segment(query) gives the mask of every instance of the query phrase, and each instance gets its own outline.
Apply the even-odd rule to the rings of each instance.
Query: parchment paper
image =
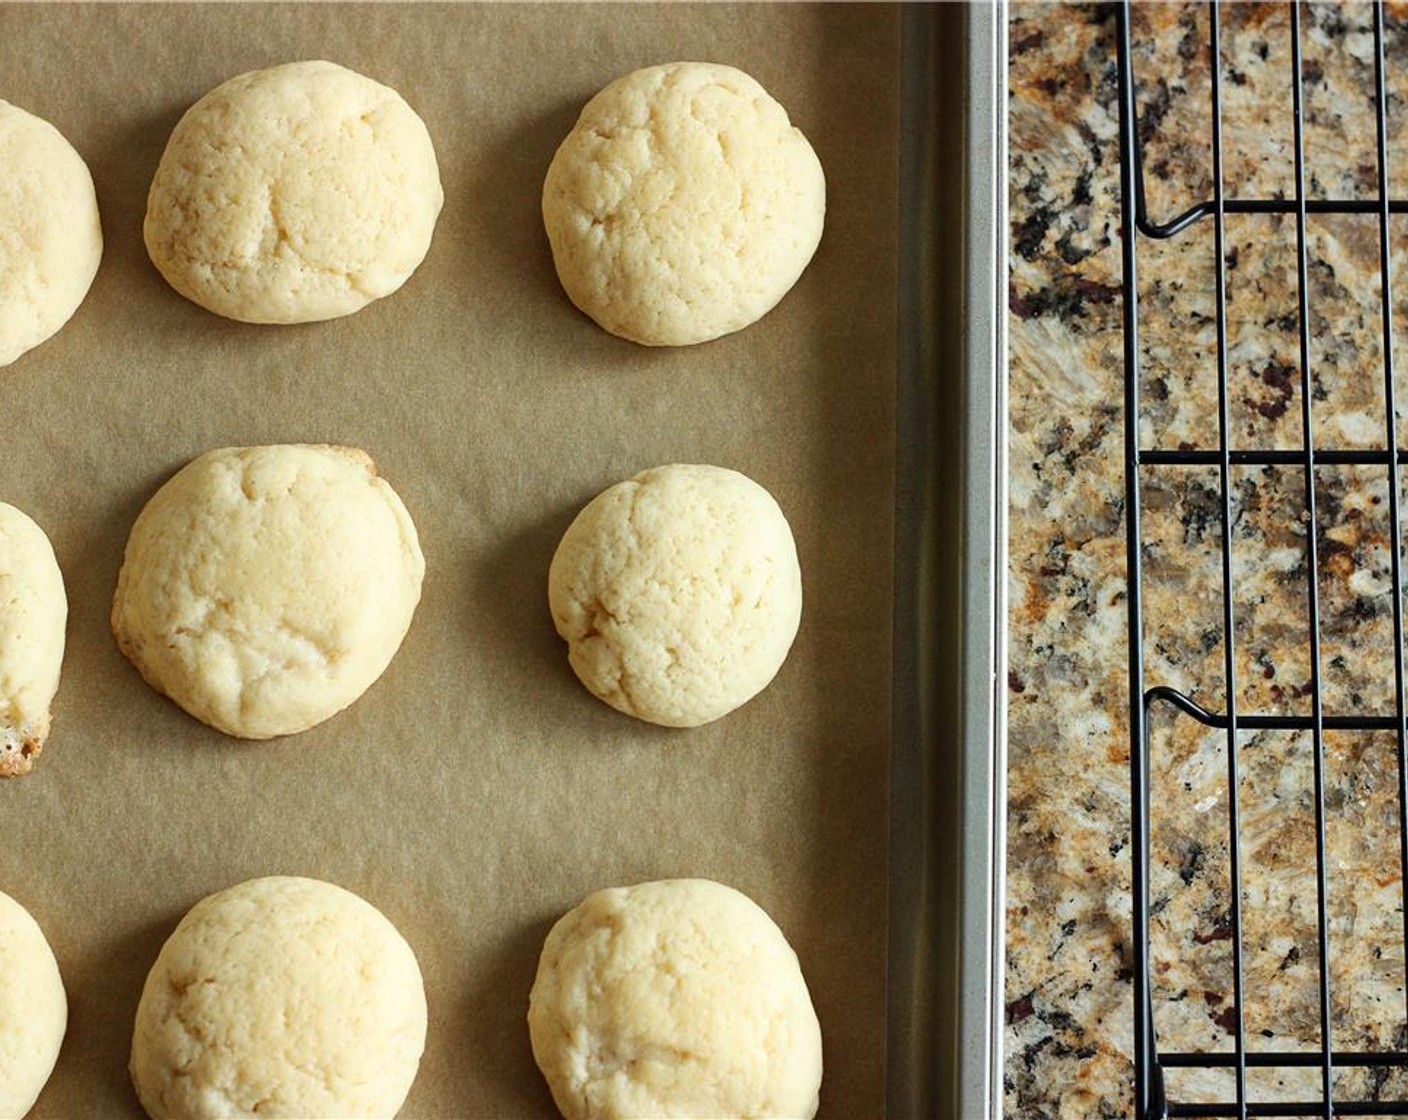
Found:
[[[54,122],[88,161],[97,185],[107,246],[94,289],[72,322],[50,342],[0,372],[0,497],[28,511],[51,535],[70,591],[69,645],[51,740],[32,775],[0,786],[0,885],[33,911],[55,948],[70,996],[71,1024],[58,1067],[34,1114],[42,1118],[141,1115],[125,1073],[132,1017],[146,971],[175,923],[199,897],[250,877],[278,873],[320,876],[362,894],[395,921],[419,955],[431,1006],[427,1053],[403,1116],[554,1116],[529,1050],[524,1013],[542,939],[555,917],[595,888],[667,876],[710,876],[744,890],[773,914],[799,953],[822,1022],[826,1064],[822,1114],[848,1120],[882,1114],[895,349],[898,18],[891,6],[112,6],[0,5],[0,96]],[[182,463],[216,445],[330,441],[367,448],[414,514],[429,564],[423,599],[406,643],[386,674],[351,710],[299,737],[250,746],[206,729],[146,687],[113,646],[106,618],[127,532],[143,503]],[[816,146],[828,178],[829,210],[821,251],[794,291],[762,323],[722,341],[685,349],[647,349],[610,337],[570,307],[556,282],[538,211],[542,173],[585,100],[608,80],[637,67],[681,58],[729,62],[757,76]],[[447,198],[427,261],[401,292],[341,321],[297,327],[235,325],[182,300],[148,264],[140,237],[146,190],[172,125],[191,102],[224,78],[259,66],[322,56],[395,86],[429,124]],[[742,470],[772,490],[793,523],[807,598],[800,637],[773,687],[731,717],[693,732],[659,730],[610,711],[576,683],[545,606],[546,571],[557,540],[577,509],[602,488],[645,467],[672,461],[717,463]]]

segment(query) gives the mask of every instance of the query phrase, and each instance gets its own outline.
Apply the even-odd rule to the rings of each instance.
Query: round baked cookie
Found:
[[[143,235],[152,261],[172,287],[193,302],[228,318],[257,323],[301,323],[344,316],[400,288],[426,256],[443,198],[434,148],[424,123],[395,90],[328,61],[302,61],[240,75],[211,90],[184,114],[170,137],[149,192]]]
[[[152,1120],[200,1120],[241,1116],[312,1118],[393,1117],[413,1084],[425,1043],[427,1008],[421,973],[412,950],[387,918],[359,896],[326,882],[304,878],[274,877],[252,880],[207,897],[190,910],[164,945],[146,980],[136,1016],[129,1071],[142,1104]]]
[[[58,687],[65,644],[67,602],[62,576],[48,537],[25,513],[0,501],[0,779],[28,772],[45,744],[51,721],[51,705]]]
[[[33,1106],[53,1070],[67,1027],[67,999],[55,957],[38,924],[23,906],[0,891],[0,1072],[0,1117],[23,1117]]]
[[[707,879],[655,881],[595,892],[557,922],[545,941],[530,999],[528,1018],[533,1054],[567,1120],[685,1117],[706,1118],[813,1118],[818,1108],[822,1068],[821,1032],[795,952],[766,913],[742,893]]]
[[[607,331],[646,345],[685,345],[706,341],[745,328],[771,310],[797,281],[820,243],[825,211],[825,178],[814,150],[783,109],[754,78],[732,67],[707,63],[681,62],[638,70],[612,82],[590,100],[552,160],[544,183],[542,211],[559,278],[571,301]]]
[[[86,295],[97,272],[102,252],[102,234],[94,185],[86,164],[65,138],[49,123],[0,99],[0,249],[0,367],[9,364],[56,333],[70,319]]]
[[[364,452],[342,446],[280,445],[212,450],[186,465],[153,496],[132,527],[110,617],[117,644],[150,684],[198,719],[231,735],[259,740],[304,731],[349,706],[382,674],[409,628],[421,589],[425,565],[414,526],[402,502]]]
[[[570,664],[587,689],[612,707],[646,721],[672,727],[694,727],[726,715],[762,691],[780,670],[798,630],[802,600],[801,575],[791,529],[775,500],[764,488],[738,472],[714,466],[675,464],[647,470],[604,491],[584,507],[564,534],[549,568],[549,604],[558,633],[568,642]]]

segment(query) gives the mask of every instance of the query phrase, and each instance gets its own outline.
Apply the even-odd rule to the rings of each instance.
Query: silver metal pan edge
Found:
[[[901,137],[900,369],[898,407],[894,736],[892,750],[887,1069],[889,1116],[976,1119],[1001,1115],[1002,1085],[1005,770],[1006,382],[1005,368],[1006,14],[1003,4],[908,6],[903,15],[903,113]]]

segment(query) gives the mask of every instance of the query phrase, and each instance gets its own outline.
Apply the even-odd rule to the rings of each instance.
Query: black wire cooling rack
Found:
[[[1218,4],[1207,10],[1210,87],[1211,197],[1162,223],[1149,215],[1137,107],[1130,9],[1127,2],[1117,12],[1124,313],[1125,429],[1132,811],[1132,894],[1136,1117],[1408,1116],[1408,1102],[1335,1098],[1341,1071],[1408,1067],[1408,1051],[1335,1051],[1332,1027],[1324,734],[1339,731],[1387,731],[1396,735],[1400,881],[1408,880],[1408,814],[1404,666],[1399,475],[1408,453],[1399,447],[1394,386],[1390,214],[1408,212],[1408,200],[1391,198],[1387,144],[1384,10],[1375,4],[1372,15],[1374,89],[1362,91],[1373,100],[1377,126],[1370,158],[1378,181],[1373,198],[1340,201],[1307,197],[1302,8],[1290,7],[1290,55],[1284,67],[1294,116],[1294,191],[1291,197],[1228,197],[1224,192],[1224,66]],[[1193,1052],[1160,1049],[1151,978],[1150,831],[1158,819],[1150,794],[1150,716],[1157,705],[1226,737],[1225,803],[1231,962],[1229,1050]],[[1244,874],[1238,733],[1258,730],[1308,732],[1313,746],[1313,794],[1318,975],[1319,1050],[1249,1050],[1245,1011],[1248,997],[1243,936]],[[1221,509],[1221,632],[1225,711],[1208,711],[1178,690],[1146,684],[1141,478],[1148,468],[1216,467]],[[1236,626],[1240,603],[1232,558],[1233,467],[1276,467],[1303,474],[1306,623],[1309,645],[1309,715],[1259,714],[1238,710]],[[1357,464],[1386,468],[1391,561],[1394,701],[1390,712],[1326,712],[1322,703],[1321,535],[1316,510],[1317,468]],[[1231,213],[1294,217],[1298,291],[1300,447],[1292,450],[1233,446],[1229,407],[1226,220]],[[1377,215],[1382,343],[1382,450],[1322,448],[1316,444],[1306,217],[1324,214]],[[1216,449],[1147,447],[1141,443],[1139,257],[1152,241],[1210,236],[1213,252],[1217,379]],[[1268,1102],[1249,1095],[1248,1070],[1318,1070],[1318,1099]],[[1223,1100],[1179,1103],[1166,1092],[1166,1070],[1216,1070],[1233,1085]],[[1393,1011],[1408,1024],[1408,1008]]]

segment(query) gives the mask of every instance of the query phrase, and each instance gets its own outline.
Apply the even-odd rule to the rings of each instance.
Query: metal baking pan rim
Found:
[[[892,1117],[997,1117],[1002,1107],[1005,807],[1006,342],[1004,250],[1006,225],[1006,10],[1001,2],[907,7],[903,15],[900,222],[900,357],[897,410],[894,727],[892,741],[887,1056],[887,1112]]]

